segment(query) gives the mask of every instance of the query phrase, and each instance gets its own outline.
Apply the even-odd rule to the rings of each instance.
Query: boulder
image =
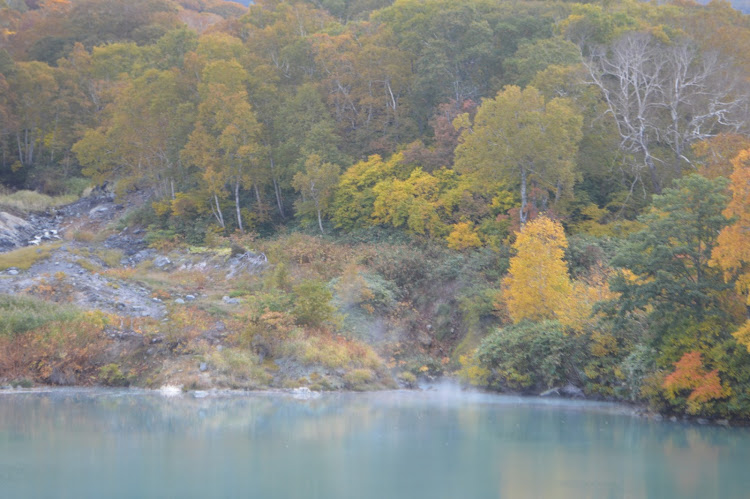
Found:
[[[154,259],[153,264],[156,268],[162,269],[168,266],[172,263],[170,259],[168,257],[164,256],[158,256],[158,257]]]
[[[540,397],[559,397],[560,395],[560,389],[556,387],[547,390],[539,394]]]
[[[24,246],[29,239],[33,238],[35,230],[33,225],[29,222],[19,217],[10,214],[6,212],[0,212],[0,252],[5,251]]]
[[[569,384],[560,389],[560,394],[565,397],[574,398],[586,398],[584,392],[579,388],[572,384]]]

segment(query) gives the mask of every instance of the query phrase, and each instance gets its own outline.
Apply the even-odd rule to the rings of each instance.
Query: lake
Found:
[[[278,393],[165,396],[155,391],[76,390],[29,393],[0,392],[0,496],[11,498],[101,498],[105,497],[212,498],[431,498],[746,498],[750,493],[750,430],[656,421],[633,417],[628,409],[612,404],[501,396],[448,389],[370,393],[332,393],[313,398]]]

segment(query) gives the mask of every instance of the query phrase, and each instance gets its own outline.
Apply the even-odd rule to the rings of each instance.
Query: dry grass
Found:
[[[289,236],[282,237],[266,242],[259,242],[259,250],[264,252],[272,262],[286,262],[290,268],[298,268],[308,279],[317,277],[325,280],[329,280],[341,274],[348,265],[362,259],[367,250],[363,248],[337,244],[317,237],[300,234],[293,234]]]
[[[92,231],[81,229],[79,229],[72,232],[70,237],[75,241],[80,242],[86,243],[90,243],[95,240],[96,236]]]
[[[109,267],[119,267],[124,254],[121,250],[115,249],[99,249],[94,252],[94,255],[100,259],[103,263]]]
[[[324,333],[319,335],[310,335],[303,339],[294,342],[292,348],[296,351],[299,358],[303,363],[310,365],[322,365],[330,369],[351,368],[357,368],[376,369],[382,365],[382,361],[371,347],[355,340],[349,340],[341,336]]]
[[[122,267],[108,269],[102,272],[103,275],[113,278],[123,280],[128,280],[133,279],[137,272],[136,268]]]
[[[33,246],[22,248],[6,253],[0,255],[0,270],[4,270],[10,268],[15,268],[23,270],[27,270],[34,264],[42,260],[50,257],[53,252],[61,247],[62,243],[52,243],[40,246]]]
[[[0,193],[0,208],[12,209],[24,212],[38,212],[72,203],[79,198],[74,195],[66,195],[53,197],[33,191],[24,190],[11,193]]]

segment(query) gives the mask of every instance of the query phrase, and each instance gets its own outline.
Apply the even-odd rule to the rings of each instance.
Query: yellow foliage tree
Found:
[[[482,245],[482,243],[478,235],[470,222],[461,222],[454,225],[453,229],[446,239],[449,248],[460,251],[470,248],[478,247]]]
[[[612,300],[618,295],[610,290],[608,283],[609,272],[602,268],[595,268],[587,278],[573,281],[571,287],[571,294],[568,299],[563,301],[560,309],[556,311],[556,317],[563,324],[578,332],[584,331],[587,326],[594,326],[596,321],[596,314],[593,313],[595,304],[599,302]]]
[[[540,217],[526,224],[522,231],[518,234],[513,247],[517,254],[510,261],[509,275],[504,279],[504,299],[511,318],[516,323],[526,319],[536,321],[561,318],[561,311],[565,310],[573,289],[563,257],[568,244],[562,225],[545,217]]]
[[[724,212],[724,216],[734,218],[735,222],[722,230],[717,239],[718,243],[712,253],[712,263],[721,267],[725,273],[725,280],[736,278],[736,290],[745,297],[750,306],[750,202],[750,149],[745,149],[738,154],[736,158],[732,160],[733,170],[730,187],[732,198]],[[750,350],[750,319],[734,334],[736,338]]]

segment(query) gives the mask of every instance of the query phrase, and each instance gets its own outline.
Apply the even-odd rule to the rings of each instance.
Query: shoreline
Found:
[[[227,399],[247,397],[270,396],[286,397],[301,401],[308,401],[342,396],[380,399],[397,395],[416,398],[433,397],[439,402],[461,401],[480,404],[519,405],[544,408],[557,408],[567,410],[594,410],[661,423],[678,423],[699,426],[734,428],[750,428],[750,421],[721,419],[714,419],[660,414],[650,411],[646,406],[619,401],[574,398],[570,397],[528,395],[487,391],[462,387],[459,383],[452,383],[449,378],[447,382],[424,384],[416,388],[405,388],[361,391],[349,390],[315,391],[305,388],[281,388],[257,390],[223,389],[196,390],[167,385],[155,389],[138,387],[68,386],[41,385],[25,388],[14,388],[7,385],[0,386],[0,396],[31,395],[79,394],[97,396],[156,396],[173,400]]]

